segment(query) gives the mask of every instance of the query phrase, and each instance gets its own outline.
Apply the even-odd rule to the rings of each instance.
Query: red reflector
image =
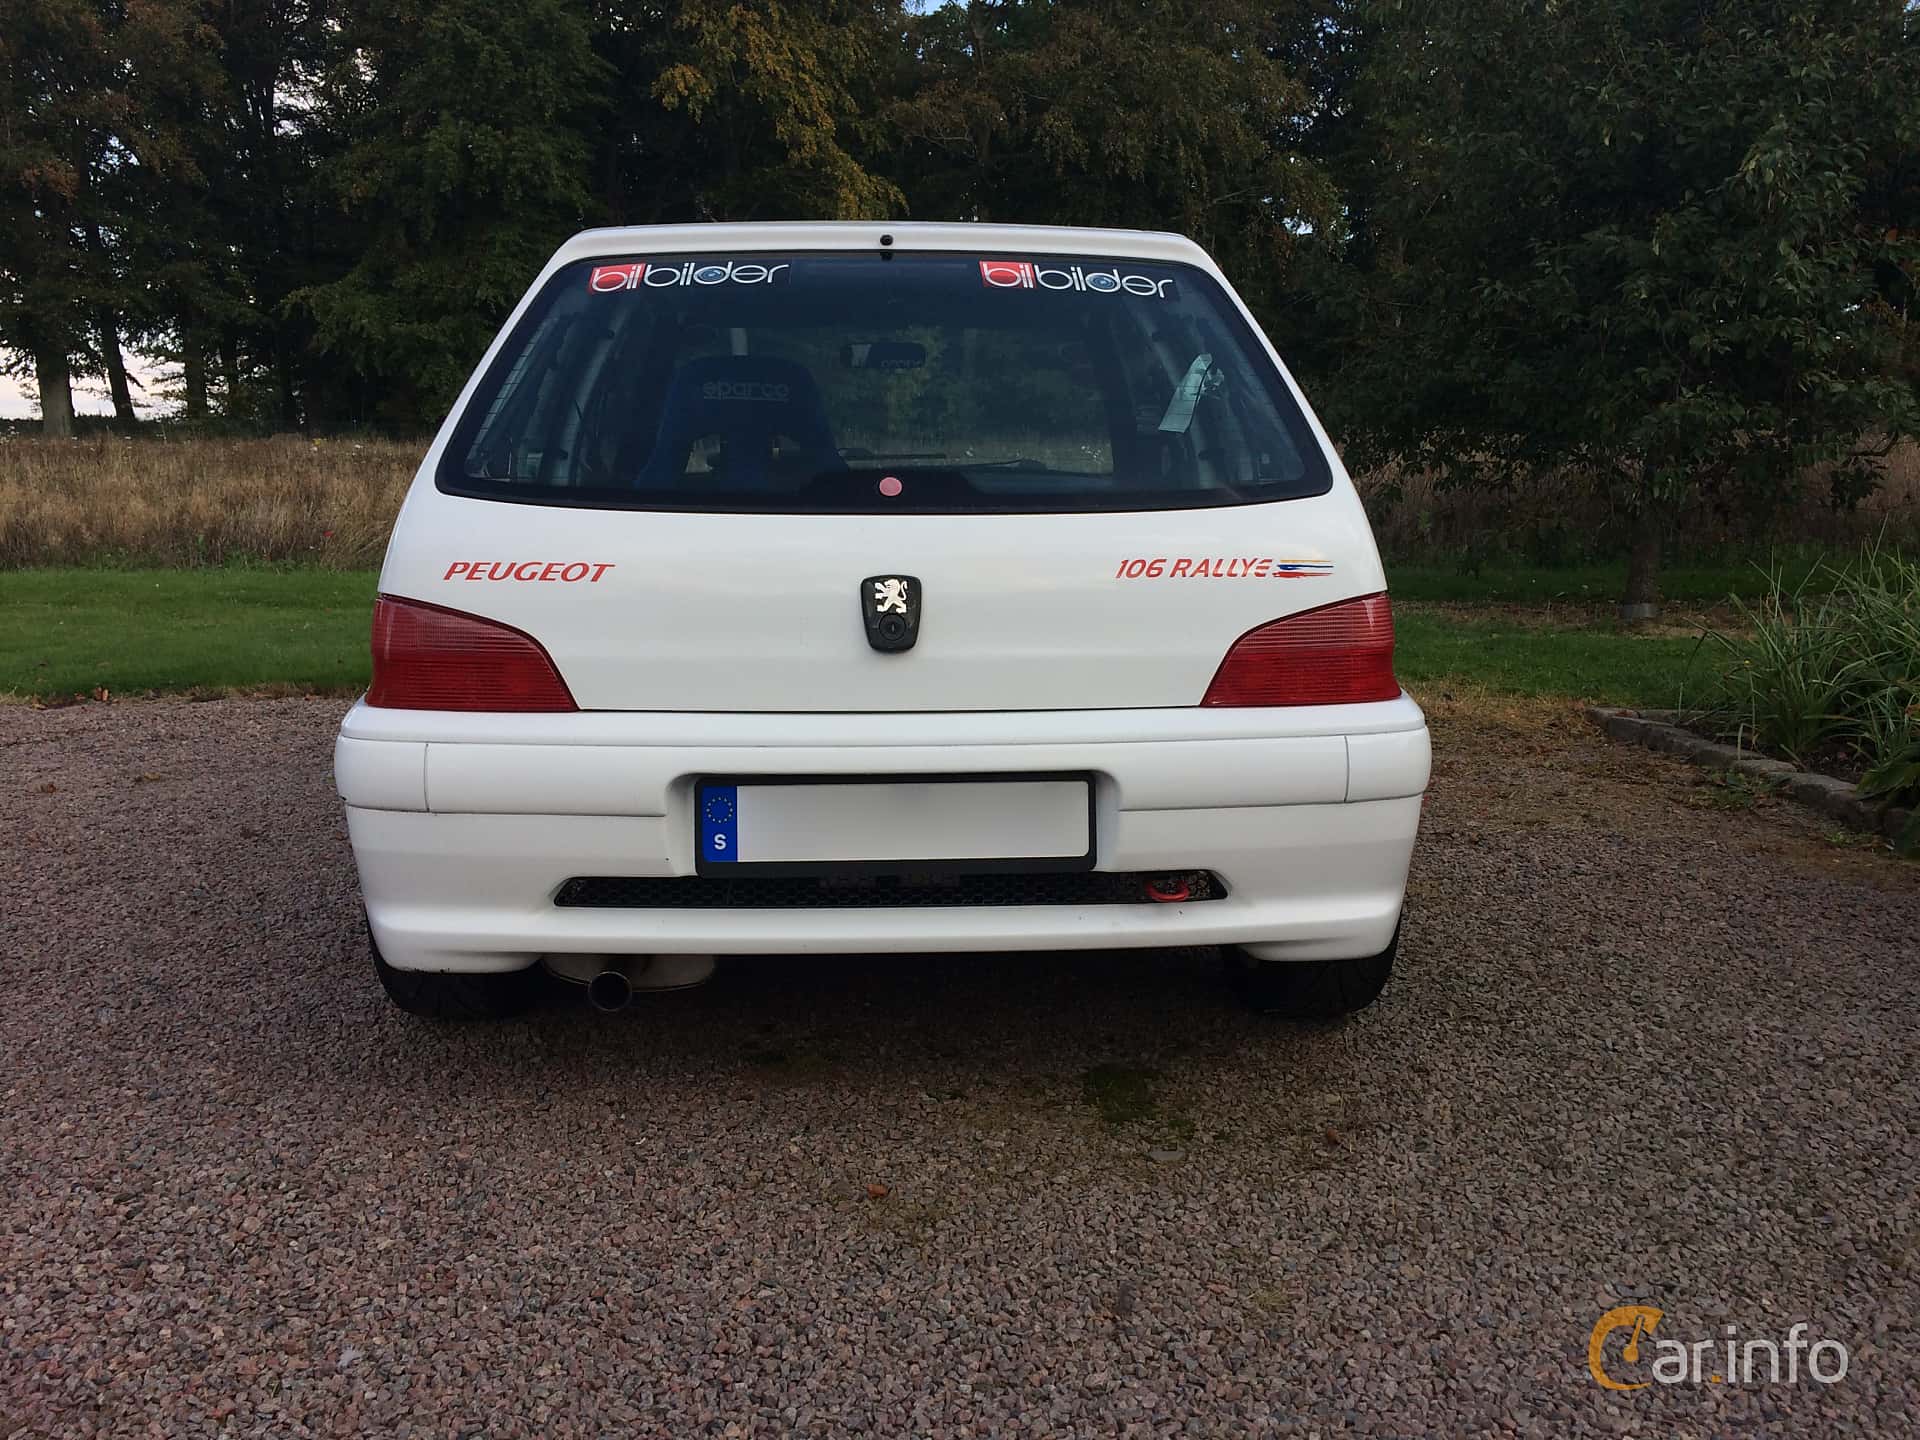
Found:
[[[1240,637],[1229,650],[1201,703],[1208,706],[1290,706],[1368,702],[1395,699],[1401,691],[1392,669],[1394,634],[1389,599],[1381,594],[1341,602],[1265,624]]]
[[[373,681],[365,702],[377,707],[490,712],[571,712],[579,708],[544,648],[529,635],[501,623],[417,601],[381,596],[376,599],[372,631]]]

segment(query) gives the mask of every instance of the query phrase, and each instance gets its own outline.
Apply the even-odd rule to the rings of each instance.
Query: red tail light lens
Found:
[[[376,601],[372,631],[373,681],[365,702],[377,707],[489,712],[572,712],[578,708],[547,652],[534,638],[504,624],[429,604],[380,595]]]
[[[1345,601],[1264,624],[1239,638],[1230,649],[1201,702],[1205,706],[1291,706],[1370,702],[1396,698],[1401,691],[1392,669],[1394,633],[1389,600],[1382,594]]]

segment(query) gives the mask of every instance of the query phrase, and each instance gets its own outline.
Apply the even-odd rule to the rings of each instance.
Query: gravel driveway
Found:
[[[1210,953],[735,961],[704,991],[651,999],[610,1020],[562,999],[525,1023],[442,1029],[388,1009],[370,970],[327,760],[337,700],[0,708],[0,1435],[540,1436],[1173,1434],[1553,1435],[1920,1434],[1920,1131],[1916,1117],[1920,868],[1829,842],[1797,810],[1725,808],[1673,761],[1607,745],[1554,705],[1433,705],[1441,763],[1416,868],[1401,973],[1372,1012],[1331,1029],[1258,1022],[1231,1007]],[[1602,1311],[1638,1301],[1664,1309],[1658,1336],[1782,1338],[1795,1320],[1850,1350],[1838,1384],[1668,1385],[1610,1395],[1587,1374],[1587,1335]]]

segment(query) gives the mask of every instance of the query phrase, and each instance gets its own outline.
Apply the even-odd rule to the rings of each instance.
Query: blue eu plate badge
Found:
[[[697,799],[700,858],[708,862],[728,862],[737,860],[738,838],[738,808],[737,787],[731,785],[703,784],[698,787]]]

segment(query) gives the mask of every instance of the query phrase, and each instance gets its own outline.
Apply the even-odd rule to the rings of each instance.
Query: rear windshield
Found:
[[[531,306],[464,410],[438,472],[441,489],[468,496],[580,506],[773,513],[1082,511],[1243,504],[1325,493],[1332,483],[1326,462],[1282,379],[1219,286],[1192,267],[1090,258],[819,252],[605,259],[562,268]]]

